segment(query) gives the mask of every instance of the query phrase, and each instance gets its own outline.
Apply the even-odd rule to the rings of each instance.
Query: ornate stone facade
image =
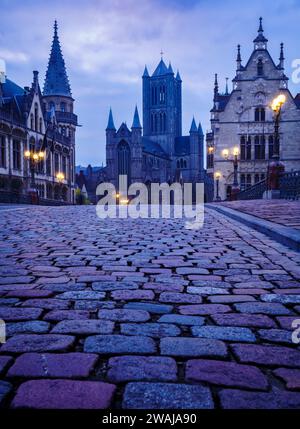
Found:
[[[227,89],[224,94],[219,94],[217,75],[215,79],[214,96],[214,104],[211,113],[211,123],[212,133],[208,133],[206,140],[208,173],[212,176],[216,173],[220,173],[219,194],[222,200],[230,197],[233,180],[233,147],[239,147],[238,180],[239,185],[242,190],[255,184],[266,178],[268,164],[272,159],[274,147],[274,120],[271,105],[272,100],[279,94],[285,94],[286,101],[282,108],[280,126],[280,159],[284,163],[286,171],[300,170],[300,111],[299,94],[295,98],[288,89],[288,79],[284,72],[284,60],[283,43],[280,47],[279,64],[275,64],[267,48],[267,42],[260,19],[258,34],[254,41],[254,49],[246,65],[242,65],[240,46],[238,45],[236,76],[233,80],[233,90],[229,93]]]
[[[10,191],[14,188],[13,184],[18,183],[18,192],[25,195],[30,185],[30,168],[29,161],[24,158],[24,152],[30,150],[36,152],[45,151],[45,159],[39,163],[35,171],[35,184],[41,198],[46,198],[50,200],[62,200],[73,203],[75,199],[75,134],[77,122],[77,117],[73,112],[73,104],[74,104],[57,33],[57,25],[55,21],[54,34],[43,93],[40,88],[37,71],[33,71],[33,81],[31,87],[22,88],[6,77],[5,74],[1,74],[0,93],[0,191]],[[64,173],[64,180],[59,184],[56,173]]]

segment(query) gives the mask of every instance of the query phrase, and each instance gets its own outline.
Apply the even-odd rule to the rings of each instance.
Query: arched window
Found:
[[[184,168],[187,168],[187,162],[188,161],[184,160]]]
[[[183,159],[181,159],[180,162],[180,167],[183,168]]]
[[[268,139],[268,143],[269,155],[269,159],[272,159],[274,151],[274,139],[273,135],[270,135]]]
[[[257,75],[259,76],[263,76],[264,72],[263,67],[263,62],[261,58],[259,58],[257,64]]]
[[[40,118],[39,121],[39,131],[41,134],[43,130],[42,123],[42,118]]]
[[[162,132],[164,131],[163,128],[163,113],[160,113],[159,116],[160,121],[160,125],[159,129],[161,133]]]
[[[65,112],[66,110],[66,103],[65,102],[61,102],[60,104],[60,108],[61,112]]]
[[[154,125],[154,132],[157,133],[158,131],[158,114],[155,114]]]
[[[117,150],[118,168],[118,177],[121,175],[126,175],[127,177],[127,183],[130,184],[131,170],[131,159],[130,148],[127,142],[123,140],[119,143]]]
[[[151,132],[154,132],[154,114],[151,114]]]
[[[177,160],[177,167],[179,170],[180,166],[180,162],[181,161]]]
[[[29,150],[32,152],[34,152],[35,148],[35,140],[32,136],[29,141]]]
[[[30,127],[33,131],[34,127],[34,116],[31,112],[30,119]]]
[[[165,133],[167,128],[166,121],[166,114],[164,111],[163,116],[163,130]]]

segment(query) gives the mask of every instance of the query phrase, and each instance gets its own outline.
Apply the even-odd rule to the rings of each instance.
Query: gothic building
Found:
[[[0,73],[0,197],[16,189],[17,183],[18,193],[26,195],[27,191],[31,185],[30,172],[30,160],[24,156],[26,151],[36,154],[40,152],[44,152],[44,158],[37,163],[35,169],[35,185],[38,190],[41,199],[58,200],[62,199],[68,202],[74,202],[75,196],[75,133],[77,122],[77,117],[73,112],[74,100],[72,96],[57,32],[57,22],[54,26],[54,34],[43,92],[40,88],[37,71],[33,71],[33,81],[30,87],[22,88],[7,77],[4,72]],[[59,181],[56,174],[63,173],[64,179]]]
[[[283,43],[280,47],[279,63],[275,64],[267,48],[268,41],[264,34],[262,23],[262,18],[260,18],[258,34],[254,41],[254,49],[247,63],[243,66],[240,45],[238,47],[236,62],[236,74],[233,80],[233,88],[230,93],[227,87],[225,93],[220,93],[216,74],[215,80],[213,106],[211,113],[211,131],[206,135],[208,173],[213,177],[217,172],[220,177],[219,182],[219,194],[222,200],[230,197],[233,180],[233,147],[239,148],[238,172],[238,181],[241,191],[265,179],[269,163],[272,159],[274,148],[274,119],[271,107],[272,100],[280,94],[285,95],[286,101],[282,108],[280,124],[280,159],[285,164],[285,171],[300,170],[300,94],[294,97],[288,89],[288,79],[284,71],[284,56]]]
[[[201,125],[197,127],[194,118],[188,136],[182,136],[182,81],[178,71],[175,77],[171,64],[167,67],[162,58],[154,72],[150,77],[146,66],[142,78],[143,114],[143,129],[141,124],[137,107],[135,109],[131,129],[123,122],[117,131],[114,124],[112,111],[110,109],[106,135],[106,158],[107,162],[106,173],[109,180],[118,188],[118,175],[127,175],[129,184],[135,182],[142,182],[148,185],[152,182],[160,183],[165,182],[183,181],[195,183],[204,181],[205,174],[203,164],[203,142],[204,138]]]

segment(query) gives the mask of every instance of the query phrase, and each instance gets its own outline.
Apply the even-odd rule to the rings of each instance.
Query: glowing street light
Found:
[[[219,181],[221,177],[221,173],[219,172],[215,172],[216,186],[216,201],[220,201],[221,199],[219,195]]]

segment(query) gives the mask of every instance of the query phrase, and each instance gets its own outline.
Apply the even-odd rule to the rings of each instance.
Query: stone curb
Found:
[[[207,207],[212,209],[244,224],[270,237],[278,242],[283,245],[287,246],[292,249],[300,252],[300,232],[292,228],[288,227],[269,221],[259,218],[255,216],[240,212],[236,210],[226,207],[222,207],[216,204],[206,204],[206,208]]]

